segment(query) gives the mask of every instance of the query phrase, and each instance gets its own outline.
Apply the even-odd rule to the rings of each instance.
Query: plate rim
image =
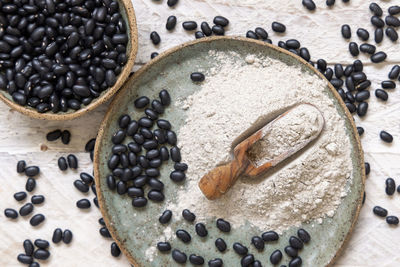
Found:
[[[105,201],[100,187],[99,152],[103,139],[108,121],[111,116],[113,108],[120,98],[124,97],[124,92],[129,89],[128,84],[133,83],[144,73],[150,68],[166,57],[184,48],[192,46],[201,43],[209,43],[214,41],[227,40],[232,40],[241,41],[247,43],[251,43],[267,47],[278,52],[282,53],[294,58],[314,73],[327,82],[327,86],[342,108],[346,117],[351,125],[351,133],[357,145],[356,156],[360,164],[361,178],[361,188],[357,206],[351,225],[341,245],[326,267],[332,266],[340,256],[347,244],[353,232],[361,210],[363,197],[365,190],[365,180],[366,182],[364,154],[362,149],[360,136],[358,135],[356,126],[353,118],[339,94],[333,86],[320,71],[299,56],[277,46],[258,40],[236,36],[212,36],[184,43],[169,49],[163,52],[140,68],[134,75],[127,79],[111,102],[101,123],[96,140],[93,164],[97,196],[100,210],[107,227],[113,239],[123,253],[134,266],[145,267],[137,263],[135,259],[122,244],[115,228],[111,222],[110,216],[104,207]]]

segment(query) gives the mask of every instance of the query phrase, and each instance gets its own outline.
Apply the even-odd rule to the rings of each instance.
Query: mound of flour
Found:
[[[299,67],[289,66],[281,61],[269,58],[260,58],[253,54],[241,59],[237,53],[209,51],[210,56],[216,60],[216,66],[206,71],[206,79],[201,86],[201,90],[185,99],[180,99],[177,103],[187,114],[186,124],[179,130],[178,139],[183,161],[189,165],[185,189],[177,192],[177,203],[168,203],[167,207],[177,214],[181,213],[183,209],[190,209],[200,220],[212,216],[225,219],[235,227],[241,226],[247,222],[264,230],[275,230],[280,232],[292,226],[314,219],[320,220],[326,216],[333,217],[342,197],[346,196],[345,185],[351,174],[350,141],[345,132],[345,126],[328,96],[323,93],[326,82],[315,78],[311,74],[302,72]],[[260,178],[250,178],[240,177],[232,188],[221,199],[210,201],[205,198],[198,187],[198,183],[202,176],[215,167],[231,160],[233,147],[264,124],[298,103],[312,103],[320,109],[325,120],[325,126],[317,141],[290,160]]]

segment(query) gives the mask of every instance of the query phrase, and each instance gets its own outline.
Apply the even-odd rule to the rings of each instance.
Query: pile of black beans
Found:
[[[113,146],[111,155],[108,161],[108,166],[111,172],[107,177],[107,184],[110,190],[116,190],[118,194],[122,195],[127,194],[132,198],[132,205],[138,208],[146,206],[149,199],[155,202],[159,202],[163,201],[165,197],[163,193],[164,183],[159,179],[160,173],[159,169],[163,163],[167,161],[171,158],[174,163],[174,171],[171,172],[170,179],[176,183],[180,183],[184,181],[186,177],[185,172],[188,167],[185,163],[181,163],[181,158],[180,149],[176,146],[177,142],[177,137],[174,131],[171,130],[172,126],[170,122],[160,118],[171,101],[170,95],[167,90],[162,90],[159,94],[159,99],[155,99],[150,102],[149,98],[144,96],[137,98],[134,102],[135,108],[144,112],[144,116],[137,121],[132,119],[129,115],[125,114],[120,117],[118,122],[119,128],[112,137]],[[145,188],[147,184],[150,188],[145,198]],[[166,146],[167,144],[171,146],[170,151]]]
[[[46,198],[42,195],[33,195],[31,198],[31,202],[26,203],[20,208],[19,213],[13,208],[7,208],[3,211],[6,217],[13,220],[17,219],[19,215],[23,217],[31,215],[34,209],[34,205],[38,205],[43,203]],[[40,168],[37,166],[27,166],[25,161],[22,160],[17,163],[17,173],[24,174],[28,177],[26,182],[25,189],[28,192],[32,192],[36,186],[36,182],[35,178],[40,174]],[[45,216],[39,213],[32,216],[29,221],[32,226],[37,226],[41,224],[45,220]],[[19,202],[23,201],[27,198],[27,194],[25,191],[21,191],[14,194],[14,199]]]
[[[0,2],[0,89],[6,90],[17,104],[34,108],[40,113],[51,111],[55,113],[81,109],[81,105],[88,105],[104,91],[115,84],[118,76],[127,61],[126,48],[129,38],[127,34],[126,25],[119,11],[119,2],[114,0],[71,0],[67,1],[57,0],[8,0]]]
[[[21,263],[25,264],[29,264],[30,267],[39,267],[40,265],[39,263],[34,261],[34,259],[41,260],[46,260],[50,257],[50,253],[48,249],[50,245],[48,241],[41,239],[36,239],[33,244],[32,241],[28,239],[26,239],[23,243],[23,247],[25,252],[24,254],[22,253],[17,256],[18,261]]]
[[[311,238],[308,232],[303,229],[299,229],[296,236],[289,237],[289,245],[284,248],[285,252],[291,259],[288,265],[290,267],[298,267],[302,265],[302,260],[298,255],[299,251],[303,249],[304,245],[310,242]],[[166,241],[157,242],[157,249],[162,253],[171,253],[171,256],[175,262],[182,264],[188,261],[194,265],[203,265],[205,261],[204,257],[194,254],[188,255],[179,249],[173,249],[170,243]],[[233,251],[241,257],[240,265],[244,267],[252,266],[261,267],[262,265],[260,261],[255,259],[254,255],[249,253],[249,248],[238,242],[234,242],[232,246]],[[259,236],[252,236],[251,243],[257,251],[262,252],[265,247],[265,243],[272,245],[279,240],[279,235],[273,231],[268,231]],[[194,225],[194,230],[201,241],[208,236],[208,230],[204,223],[199,222]],[[175,236],[186,245],[190,243],[192,238],[189,232],[183,229],[178,229]],[[231,226],[229,222],[221,218],[216,220],[216,227],[223,233],[231,233]],[[171,220],[173,215],[171,210],[165,210],[158,219],[161,225],[167,225]],[[275,265],[281,262],[284,254],[278,249],[271,253],[270,258],[271,264]],[[183,219],[192,225],[196,219],[196,215],[186,208],[182,213]],[[215,241],[215,246],[218,251],[222,253],[226,251],[228,246],[223,238],[218,237]],[[219,258],[208,260],[208,266],[213,267],[219,267],[223,265],[223,260]]]

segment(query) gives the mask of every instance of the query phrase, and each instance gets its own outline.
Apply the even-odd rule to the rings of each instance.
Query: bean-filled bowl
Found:
[[[49,120],[68,120],[78,117],[104,103],[114,95],[126,80],[132,69],[137,51],[137,31],[134,10],[130,0],[70,0],[66,1],[54,0],[45,1],[39,0],[19,1],[13,0],[0,3],[0,99],[12,108],[30,117]]]
[[[118,245],[134,266],[182,266],[179,264],[218,266],[329,266],[335,261],[351,233],[361,208],[365,176],[363,158],[358,134],[350,114],[337,92],[322,74],[299,57],[279,48],[260,41],[236,37],[209,37],[185,44],[161,54],[131,77],[111,103],[96,140],[94,167],[98,200],[107,227]],[[233,165],[237,158],[239,167],[228,169],[237,176],[229,184],[222,179],[208,179],[219,182],[217,189],[208,194],[200,182],[220,168]],[[258,169],[248,168],[249,162],[240,161],[244,154],[241,148],[251,144],[246,156]],[[306,145],[289,153],[290,158],[279,158],[293,147],[303,144],[303,140],[308,140]],[[270,163],[273,167],[265,172],[257,172]]]

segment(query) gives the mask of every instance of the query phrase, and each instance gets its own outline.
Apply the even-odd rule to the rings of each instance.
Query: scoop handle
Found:
[[[212,200],[216,199],[220,197],[234,184],[237,179],[242,173],[245,169],[239,165],[239,163],[236,158],[231,162],[226,164],[215,168],[208,173],[204,176],[202,178],[199,183],[199,187],[203,193],[207,198],[207,199]]]

